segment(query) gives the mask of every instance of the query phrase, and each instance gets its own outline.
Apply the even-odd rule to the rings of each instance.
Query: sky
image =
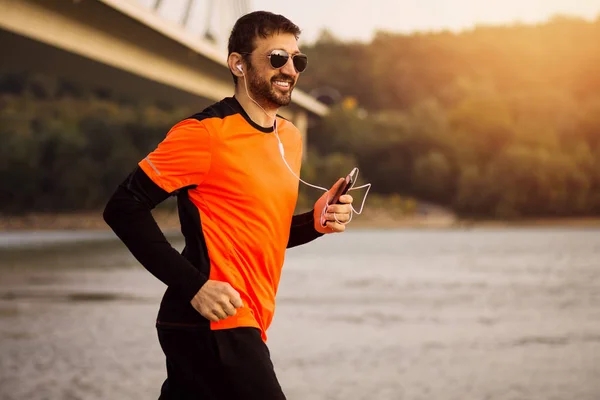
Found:
[[[353,0],[339,1],[317,0],[288,1],[276,0],[250,0],[254,10],[262,9],[282,14],[289,18],[303,30],[302,39],[311,43],[317,38],[321,30],[326,27],[337,37],[343,40],[370,40],[375,30],[382,30],[407,33],[417,31],[437,31],[445,29],[457,31],[471,28],[479,24],[501,24],[517,22],[532,23],[543,21],[556,14],[565,14],[582,17],[589,20],[593,20],[600,16],[600,0],[375,0],[361,1]]]
[[[594,20],[600,16],[600,0],[366,0],[304,0],[300,1],[270,0],[247,0],[251,10],[266,10],[281,14],[289,18],[302,29],[301,43],[310,43],[317,39],[321,31],[326,28],[338,38],[347,41],[354,40],[369,41],[376,30],[407,33],[418,31],[438,31],[447,29],[455,32],[472,28],[477,25],[486,24],[535,23],[545,21],[557,14],[576,16],[589,20]],[[233,23],[238,16],[240,0],[212,0],[212,18],[207,23],[211,0],[195,0],[187,28],[201,36],[209,25],[214,35],[218,36],[221,42],[227,37]],[[175,22],[180,20],[188,0],[162,0],[160,11],[161,15]],[[136,0],[142,4],[150,7],[157,0]]]

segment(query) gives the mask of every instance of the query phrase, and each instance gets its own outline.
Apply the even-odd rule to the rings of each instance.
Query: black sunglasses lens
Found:
[[[290,56],[287,52],[281,51],[274,51],[269,55],[271,66],[276,69],[281,68],[286,64]],[[307,56],[303,54],[297,54],[293,56],[293,63],[295,68],[298,72],[302,72],[306,69],[307,65]]]
[[[293,63],[295,68],[298,72],[302,72],[306,69],[307,65],[307,56],[303,55],[297,55],[293,57]]]
[[[289,57],[286,53],[286,55],[272,53],[270,56],[270,61],[273,68],[279,68],[283,67],[286,63]]]

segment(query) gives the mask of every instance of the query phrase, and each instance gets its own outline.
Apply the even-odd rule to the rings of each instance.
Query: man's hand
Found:
[[[345,230],[345,225],[350,219],[352,209],[351,206],[353,199],[349,194],[342,195],[339,200],[341,204],[330,204],[327,209],[324,216],[326,223],[324,227],[321,223],[321,218],[322,212],[326,205],[338,188],[345,181],[341,177],[331,188],[328,192],[324,193],[317,201],[314,206],[314,226],[317,231],[325,234],[329,233],[342,232]]]
[[[208,280],[200,289],[191,301],[192,306],[204,317],[214,322],[225,319],[236,314],[236,308],[240,308],[243,304],[239,294],[229,283],[213,280]]]

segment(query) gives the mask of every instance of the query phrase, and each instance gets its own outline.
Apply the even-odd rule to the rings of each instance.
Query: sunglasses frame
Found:
[[[301,73],[305,71],[308,65],[308,58],[306,54],[300,53],[291,54],[286,51],[282,49],[274,49],[269,52],[266,56],[269,60],[270,66],[274,69],[278,69],[282,68],[286,65],[290,58],[292,59],[292,63],[296,72]],[[306,65],[302,71],[299,71],[295,63],[294,62],[294,58],[298,56],[304,57],[306,61]],[[271,57],[274,55],[282,57],[286,57],[285,63],[278,67],[274,66]],[[245,52],[239,54],[251,55],[252,53]]]

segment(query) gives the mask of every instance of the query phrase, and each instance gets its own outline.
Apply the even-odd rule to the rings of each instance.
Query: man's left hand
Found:
[[[321,214],[328,201],[336,191],[339,185],[343,184],[344,179],[340,178],[332,187],[329,191],[323,194],[315,204],[314,209],[314,226],[317,231],[324,234],[341,232],[345,231],[346,226],[345,225],[350,219],[352,210],[351,206],[353,199],[351,195],[347,194],[340,197],[339,202],[342,204],[331,204],[328,206],[324,216],[326,222],[324,227],[321,223]]]

